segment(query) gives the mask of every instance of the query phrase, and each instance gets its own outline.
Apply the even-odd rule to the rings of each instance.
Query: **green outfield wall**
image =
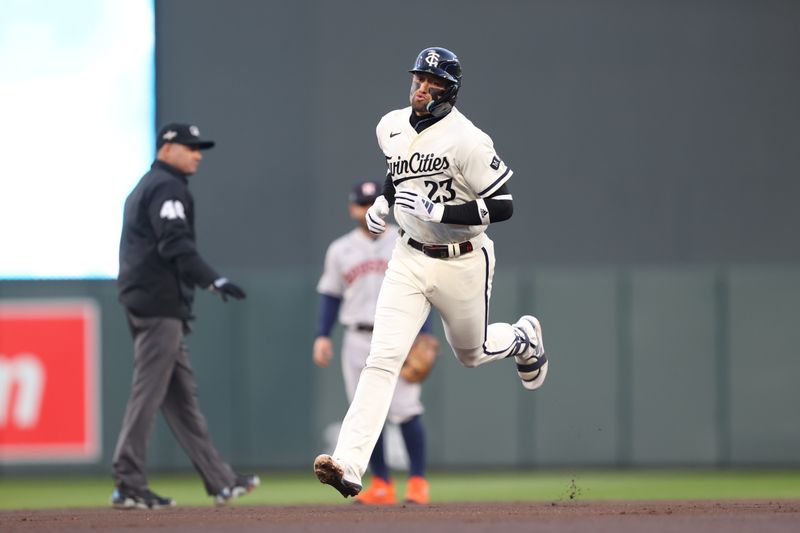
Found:
[[[513,169],[514,218],[489,228],[498,254],[491,317],[508,322],[530,311],[542,317],[551,365],[546,387],[532,394],[523,390],[511,363],[465,370],[446,349],[424,390],[431,467],[684,466],[800,466],[800,348],[800,249],[797,245],[799,176],[800,70],[800,3],[792,0],[697,0],[690,2],[607,0],[408,0],[266,1],[156,0],[156,122],[190,121],[217,142],[190,183],[195,199],[198,246],[211,265],[247,289],[248,300],[223,304],[209,293],[197,296],[195,333],[189,339],[200,401],[220,450],[237,466],[270,469],[309,469],[315,454],[327,449],[347,406],[339,368],[317,369],[310,361],[317,302],[315,289],[327,245],[354,224],[347,216],[347,193],[356,181],[385,176],[385,160],[375,140],[375,125],[386,112],[408,105],[409,67],[422,47],[447,46],[459,55],[465,73],[457,107],[492,137],[499,156]],[[130,384],[132,347],[113,281],[0,281],[0,302],[81,298],[95,302],[100,319],[97,369],[99,456],[82,463],[11,462],[0,452],[1,471],[107,472]],[[191,467],[162,422],[156,423],[148,462],[154,470],[183,470]],[[142,175],[147,169],[105,164],[109,183]],[[11,393],[0,397],[0,406],[18,405]],[[102,164],[89,149],[85,164]],[[31,216],[48,217],[47,209],[31,209]],[[40,205],[30,197],[6,199]],[[70,135],[71,125],[50,128]],[[0,250],[1,257],[27,250]]]
[[[495,278],[491,312],[494,321],[512,321],[528,311],[541,316],[551,367],[545,388],[533,393],[523,390],[510,361],[475,369],[462,368],[447,347],[424,389],[431,467],[590,466],[613,467],[668,466],[800,466],[800,423],[797,419],[800,333],[796,301],[800,300],[800,268],[735,266],[676,268],[596,268],[499,270]],[[270,469],[307,469],[316,454],[329,449],[331,435],[347,408],[339,366],[319,370],[310,362],[317,300],[315,289],[317,271],[294,271],[230,272],[249,292],[247,300],[224,304],[208,293],[198,294],[195,329],[189,340],[200,400],[218,447],[236,465]],[[0,302],[85,298],[96,301],[101,313],[100,373],[101,454],[97,460],[79,464],[2,463],[3,471],[107,471],[130,386],[132,347],[113,281],[1,281]],[[154,470],[183,470],[191,466],[160,419],[149,447],[149,463]]]

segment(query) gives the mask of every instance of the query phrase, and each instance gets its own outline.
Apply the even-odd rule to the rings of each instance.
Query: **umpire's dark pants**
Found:
[[[196,394],[196,385],[184,340],[184,322],[178,319],[161,317],[141,318],[128,313],[128,320],[134,340],[134,370],[131,391],[113,459],[113,475],[117,483],[131,489],[148,489],[145,467],[147,442],[159,407],[173,433],[201,476],[209,495],[216,495],[224,488],[235,484],[235,472],[220,456],[210,438],[206,421],[199,409]]]

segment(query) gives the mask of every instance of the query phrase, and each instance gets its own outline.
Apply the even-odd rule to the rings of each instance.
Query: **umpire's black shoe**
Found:
[[[160,496],[148,489],[140,490],[133,489],[120,485],[112,492],[111,503],[113,508],[126,510],[131,509],[158,509],[176,506],[175,501],[171,498]]]
[[[147,507],[151,509],[158,509],[170,507],[174,507],[176,504],[172,498],[167,497],[163,497],[155,493],[148,489],[141,492],[141,496],[142,500]]]
[[[124,510],[142,508],[147,508],[144,504],[140,503],[138,495],[133,491],[118,486],[113,492],[111,498],[111,504],[113,508]]]
[[[233,486],[223,488],[214,498],[215,505],[224,505],[228,503],[232,500],[240,497],[252,491],[260,485],[260,478],[256,475],[246,475],[238,474]]]
[[[349,481],[345,479],[347,466],[337,461],[332,456],[325,454],[321,454],[315,459],[314,466],[315,473],[321,483],[331,485],[345,497],[358,495],[362,488],[361,484],[355,481]],[[352,471],[350,471],[351,477],[354,477]]]

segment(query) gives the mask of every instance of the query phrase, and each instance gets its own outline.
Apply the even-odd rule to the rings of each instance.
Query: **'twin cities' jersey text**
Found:
[[[397,191],[409,190],[426,197],[437,203],[456,205],[487,197],[499,189],[514,174],[496,153],[491,138],[477,127],[455,108],[445,117],[418,134],[410,124],[411,107],[386,113],[376,128],[378,143],[386,159],[388,172]],[[425,244],[444,244],[465,241],[485,232],[487,225],[470,226],[425,222],[395,206],[394,211],[395,221],[414,239]]]
[[[398,156],[397,159],[388,160],[389,171],[395,176],[405,174],[417,174],[434,171],[437,172],[449,169],[450,165],[447,157],[437,157],[433,154],[425,154],[413,153],[408,160],[402,159]]]

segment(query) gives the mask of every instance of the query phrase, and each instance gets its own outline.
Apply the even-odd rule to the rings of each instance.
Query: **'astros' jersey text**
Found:
[[[445,117],[418,134],[410,124],[411,107],[387,113],[375,128],[378,142],[385,156],[389,174],[397,191],[409,190],[426,197],[437,203],[456,205],[490,196],[512,176],[513,172],[496,154],[491,138],[477,127],[455,108]],[[470,226],[425,222],[395,206],[394,216],[399,225],[415,240],[429,244],[443,244],[465,241],[485,231],[486,225]]]
[[[317,287],[319,293],[342,299],[339,320],[345,326],[373,323],[377,299],[387,266],[398,235],[397,226],[387,225],[386,231],[375,239],[370,238],[360,228],[356,228],[331,243],[326,253],[323,273]]]

